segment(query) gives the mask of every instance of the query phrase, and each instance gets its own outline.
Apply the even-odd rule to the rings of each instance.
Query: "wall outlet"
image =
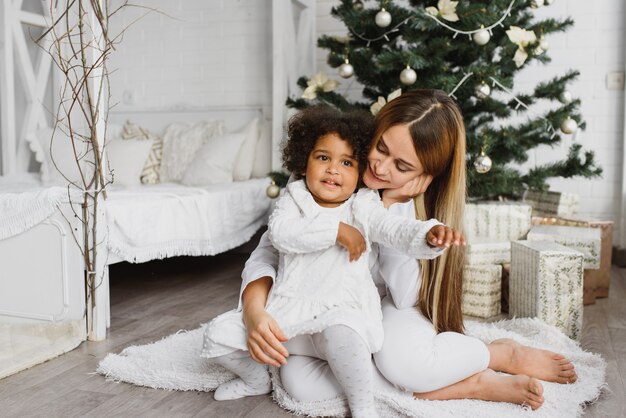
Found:
[[[611,72],[607,74],[606,79],[606,83],[607,89],[612,90],[624,90],[624,80],[625,76],[624,71],[617,71],[615,72]]]

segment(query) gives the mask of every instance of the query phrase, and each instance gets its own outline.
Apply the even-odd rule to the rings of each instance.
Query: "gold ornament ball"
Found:
[[[415,83],[417,79],[417,75],[415,71],[411,68],[407,66],[400,74],[400,80],[403,84],[407,85],[411,85]]]
[[[358,11],[359,11],[363,10],[364,6],[363,2],[360,0],[356,0],[353,4],[352,6],[353,10]]]
[[[488,84],[482,82],[476,86],[474,90],[475,96],[480,99],[484,99],[490,96],[491,90],[491,89]]]
[[[572,134],[577,131],[578,126],[575,120],[570,118],[571,117],[568,117],[561,123],[560,127],[561,131],[566,134]]]
[[[352,65],[347,60],[342,64],[340,65],[339,70],[339,75],[343,78],[351,78],[354,73],[354,69]]]
[[[380,8],[382,9],[377,13],[375,17],[375,21],[376,25],[382,28],[384,28],[390,25],[392,20],[392,18],[389,12],[387,12],[384,8]]]
[[[489,41],[491,36],[487,30],[483,29],[482,29],[472,35],[472,38],[475,43],[481,46],[487,44]]]
[[[475,159],[474,164],[474,166],[477,172],[481,174],[483,174],[489,172],[492,167],[492,161],[489,156],[488,156],[483,153],[482,153]]]
[[[278,197],[280,193],[280,187],[273,182],[269,185],[266,190],[266,193],[269,198],[273,199]]]

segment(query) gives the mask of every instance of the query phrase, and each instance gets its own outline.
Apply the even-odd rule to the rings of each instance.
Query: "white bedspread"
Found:
[[[106,206],[107,219],[109,227],[109,249],[126,261],[137,263],[151,260],[183,255],[214,255],[228,250],[247,242],[258,229],[267,222],[267,217],[271,202],[265,192],[270,180],[265,178],[197,188],[168,183],[130,188],[110,188]]]
[[[16,176],[0,177],[0,241],[24,232],[51,216],[56,210],[59,204],[69,200],[67,196],[67,189],[61,187],[43,188],[37,179],[35,174],[26,173]]]

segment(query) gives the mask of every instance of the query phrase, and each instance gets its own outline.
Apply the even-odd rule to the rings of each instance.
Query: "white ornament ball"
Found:
[[[343,78],[351,78],[354,73],[354,69],[352,65],[346,60],[347,61],[340,65],[339,70],[339,75]]]
[[[411,85],[415,83],[417,79],[417,74],[412,68],[408,67],[401,72],[400,77],[400,81],[405,85]]]
[[[483,174],[489,172],[492,167],[492,161],[489,156],[488,156],[483,153],[482,153],[475,159],[474,164],[474,166],[477,172],[481,174]]]
[[[541,38],[538,45],[542,50],[547,51],[549,47],[549,42],[543,37],[541,37]]]
[[[375,21],[376,25],[382,28],[384,28],[390,25],[392,20],[392,18],[389,12],[387,12],[384,8],[380,8],[382,9],[377,13],[375,17]]]
[[[489,41],[491,36],[487,30],[483,29],[482,29],[472,35],[473,41],[477,44],[481,46],[487,44]]]
[[[280,187],[273,182],[269,185],[266,190],[266,193],[268,197],[273,199],[278,197],[280,193]]]
[[[577,131],[578,126],[575,120],[568,117],[568,118],[564,120],[560,126],[561,131],[566,134],[572,134]]]
[[[531,1],[531,7],[536,9],[544,5],[544,0],[535,0]]]
[[[559,101],[564,104],[567,104],[571,102],[572,100],[572,94],[568,91],[566,90],[562,92],[559,97]]]
[[[488,84],[487,84],[483,82],[475,86],[474,92],[476,97],[480,99],[484,99],[490,96],[491,90],[491,89]]]

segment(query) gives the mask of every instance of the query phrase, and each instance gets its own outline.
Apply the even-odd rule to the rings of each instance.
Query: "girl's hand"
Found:
[[[274,318],[262,308],[258,309],[248,309],[243,311],[243,317],[248,336],[247,345],[250,354],[253,359],[259,363],[270,365],[277,367],[286,364],[286,358],[290,355],[282,343],[288,340],[284,335]]]
[[[357,261],[366,249],[365,241],[359,230],[350,225],[340,222],[337,237],[337,243],[347,249],[349,253],[349,261]]]
[[[422,174],[414,179],[409,181],[402,187],[394,189],[385,189],[382,196],[383,204],[387,208],[393,204],[406,202],[415,197],[425,192],[433,179],[432,175],[426,174]]]
[[[427,243],[432,247],[448,247],[452,245],[460,245],[465,246],[466,244],[465,239],[461,233],[453,228],[448,227],[443,225],[437,225],[430,229],[426,237]]]

